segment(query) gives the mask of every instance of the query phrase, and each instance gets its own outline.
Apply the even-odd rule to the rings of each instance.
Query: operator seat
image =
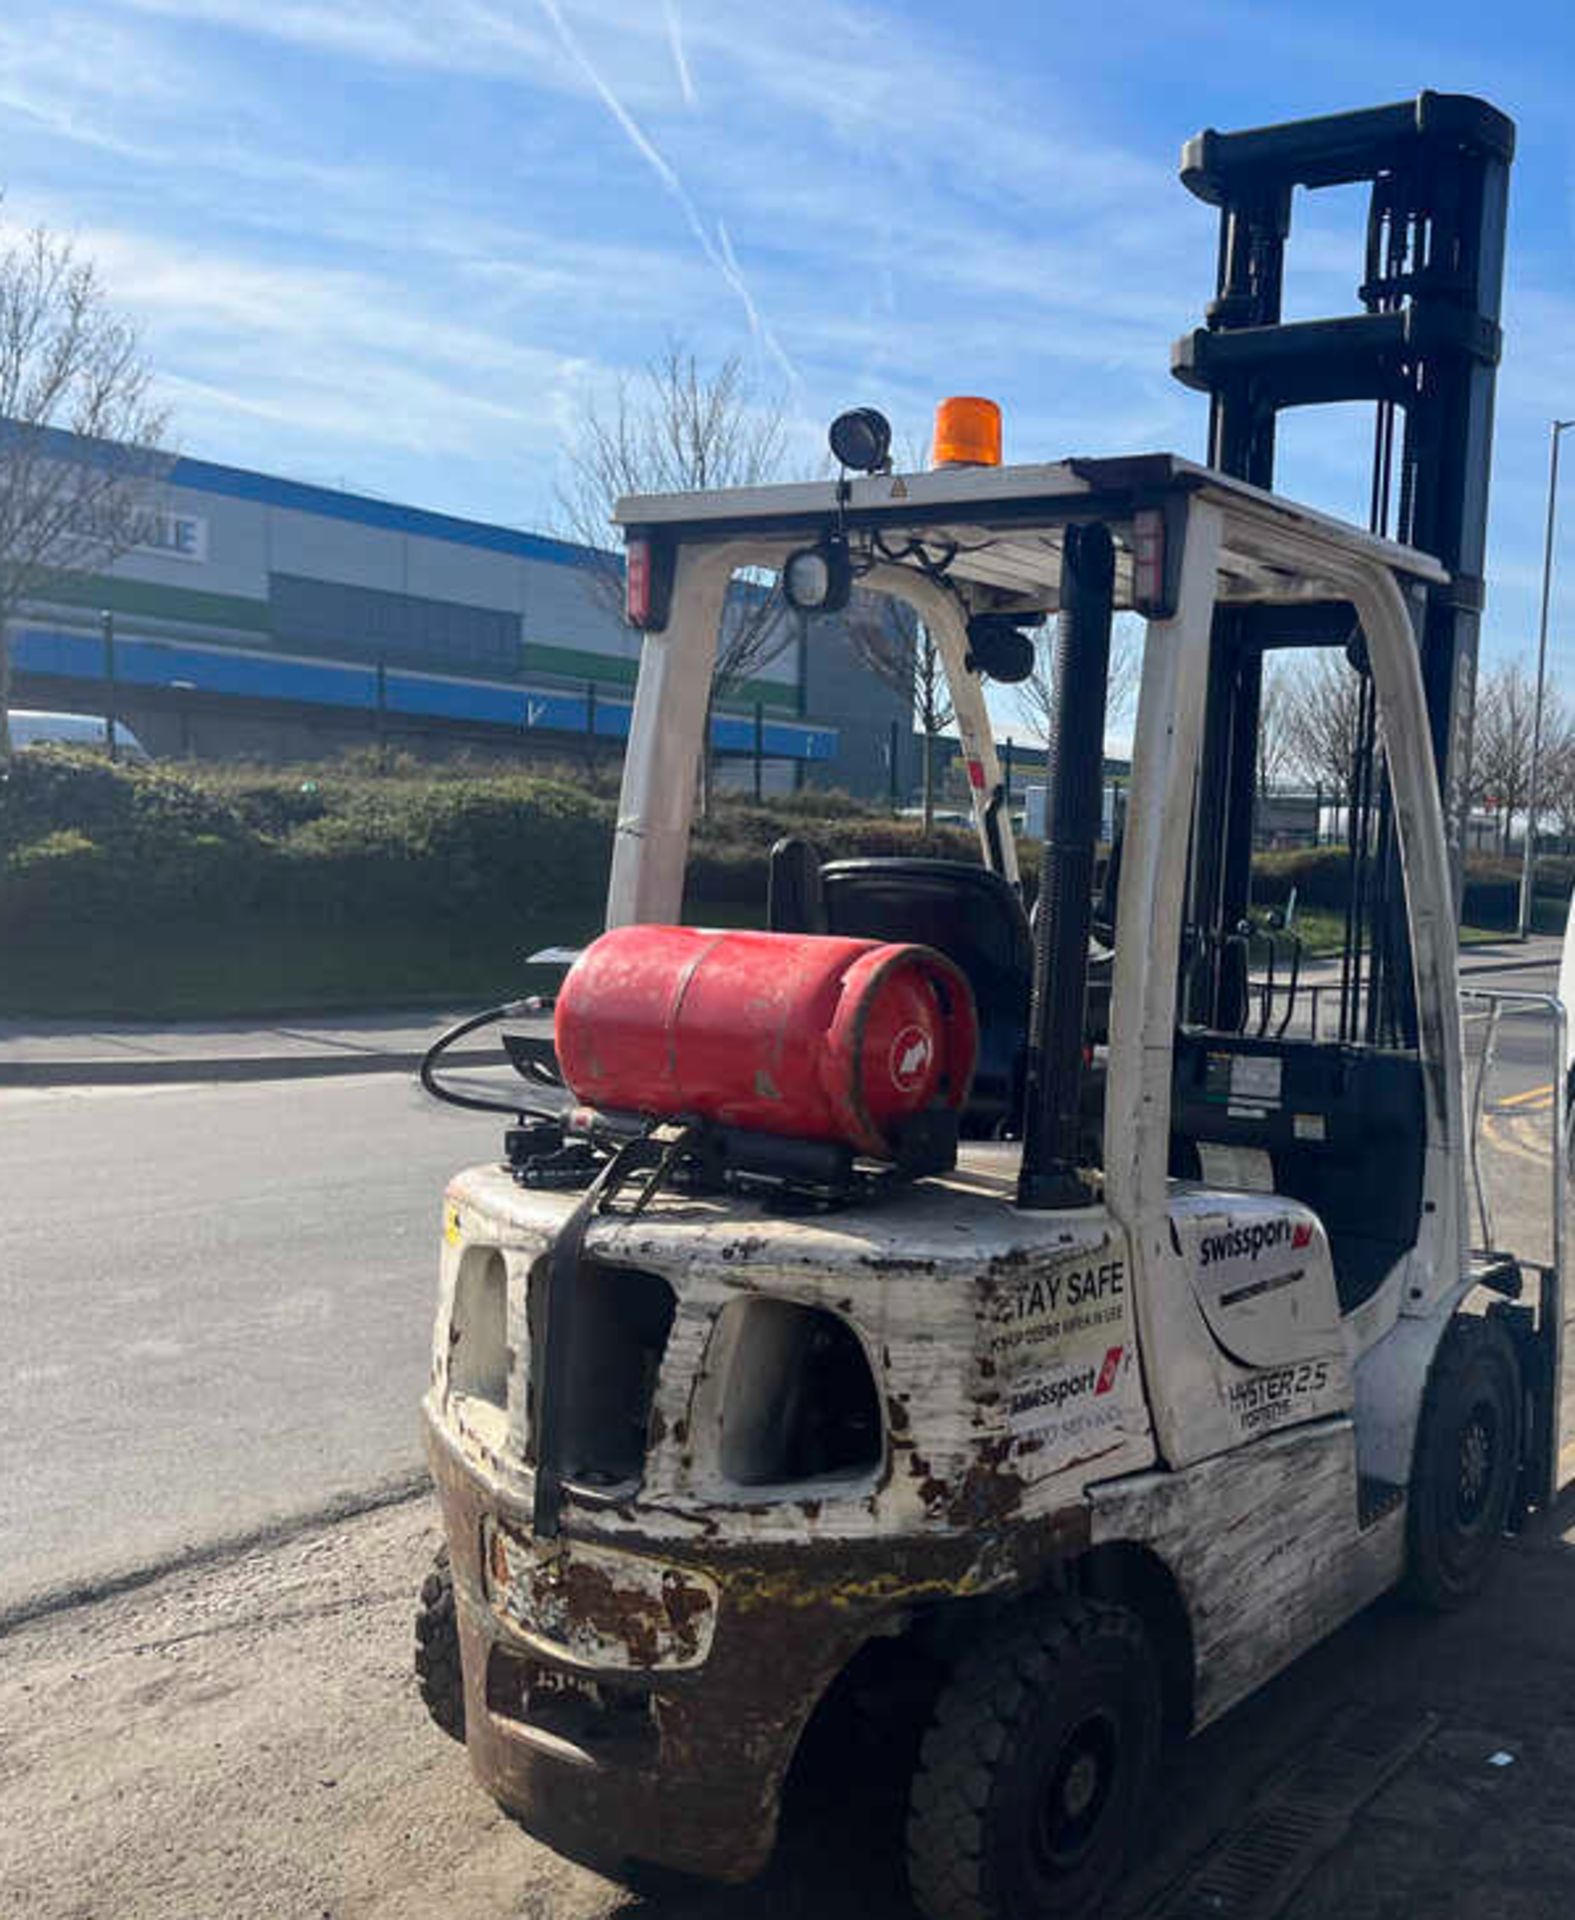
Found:
[[[772,847],[767,919],[772,931],[813,932],[928,945],[955,962],[973,989],[980,1027],[979,1057],[970,1096],[960,1118],[964,1137],[987,1138],[1017,1129],[1020,1120],[1032,959],[1027,913],[1014,889],[997,874],[968,862],[900,856],[840,859],[822,865],[807,841],[791,836]]]

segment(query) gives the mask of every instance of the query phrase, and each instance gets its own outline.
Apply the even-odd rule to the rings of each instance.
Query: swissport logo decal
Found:
[[[1308,1222],[1282,1216],[1201,1236],[1199,1248],[1199,1265],[1205,1267],[1226,1260],[1249,1260],[1255,1262],[1263,1252],[1285,1247],[1295,1250],[1305,1249],[1312,1241],[1312,1225]]]
[[[1012,1423],[1019,1428],[1028,1417],[1045,1409],[1057,1412],[1072,1404],[1088,1398],[1098,1399],[1111,1393],[1118,1379],[1124,1346],[1119,1345],[1109,1348],[1100,1365],[1063,1366],[1015,1392],[1009,1410]]]

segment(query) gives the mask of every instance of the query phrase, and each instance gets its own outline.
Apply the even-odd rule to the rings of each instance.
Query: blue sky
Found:
[[[1228,0],[877,5],[838,0],[268,0],[10,0],[0,24],[0,170],[8,218],[71,230],[99,260],[112,295],[139,319],[184,451],[508,523],[550,528],[562,440],[583,404],[676,335],[710,358],[736,351],[788,402],[793,462],[813,471],[829,415],[855,401],[885,408],[903,444],[925,435],[934,399],[948,391],[990,392],[1004,404],[1008,459],[1165,447],[1200,454],[1205,405],[1168,378],[1169,341],[1195,322],[1211,289],[1215,222],[1174,180],[1179,142],[1205,124],[1227,128],[1403,98],[1425,87],[1483,93],[1518,120],[1486,627],[1489,655],[1528,651],[1534,640],[1549,415],[1575,415],[1575,185],[1568,91],[1575,64],[1575,12],[1559,0],[1285,4]],[[1297,313],[1349,311],[1359,258],[1356,205],[1338,194],[1304,201],[1289,302]],[[1359,512],[1368,447],[1355,422],[1304,420],[1287,430],[1281,488],[1337,510]],[[1575,681],[1575,501],[1569,504],[1554,666]]]

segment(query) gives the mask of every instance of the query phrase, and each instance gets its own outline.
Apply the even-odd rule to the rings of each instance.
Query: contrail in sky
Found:
[[[679,83],[686,104],[693,107],[696,99],[695,89],[685,54],[680,21],[676,0],[664,0],[664,13],[669,42]]]
[[[751,332],[777,362],[791,383],[797,385],[797,371],[768,323],[764,321],[750,295],[724,229],[719,225],[720,246],[708,231],[692,199],[675,168],[662,155],[585,52],[565,20],[557,0],[540,0],[540,5],[567,52],[637,150],[678,205],[702,253],[741,300]]]

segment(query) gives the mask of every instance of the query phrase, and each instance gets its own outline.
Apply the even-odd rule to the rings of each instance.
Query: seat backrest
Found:
[[[957,963],[973,989],[980,1023],[980,1051],[972,1091],[961,1118],[964,1135],[986,1137],[1017,1128],[1020,1119],[1032,958],[1027,915],[1017,894],[998,874],[965,862],[907,857],[876,857],[831,861],[819,870],[825,932],[930,946]]]
[[[769,856],[766,925],[771,932],[820,933],[827,932],[819,853],[812,843],[799,836],[785,836],[774,843]]]

